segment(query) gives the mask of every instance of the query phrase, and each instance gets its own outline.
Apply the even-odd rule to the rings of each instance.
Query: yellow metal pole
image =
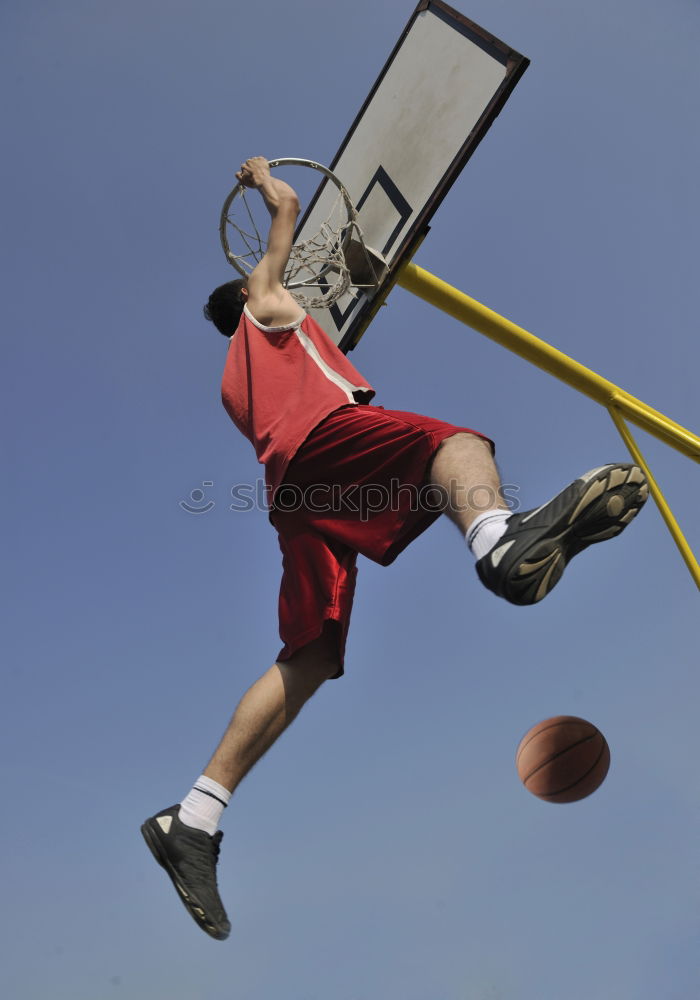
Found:
[[[402,267],[397,280],[398,284],[554,376],[608,408],[613,405],[634,423],[695,461],[700,462],[700,437],[675,422],[575,360],[415,264],[409,262]]]
[[[611,405],[608,409],[615,424],[637,465],[642,468],[648,480],[650,491],[669,530],[699,590],[700,588],[700,567],[675,518],[632,435],[615,405]]]

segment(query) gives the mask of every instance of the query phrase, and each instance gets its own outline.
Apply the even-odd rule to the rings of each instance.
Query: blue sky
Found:
[[[451,524],[438,523],[387,570],[362,560],[344,679],[326,685],[238,791],[225,817],[220,882],[234,930],[223,946],[198,932],[142,843],[137,827],[147,815],[180,799],[200,772],[240,696],[277,654],[278,545],[263,513],[229,511],[229,488],[259,475],[253,453],[220,407],[219,384],[227,344],[200,316],[210,289],[231,275],[218,243],[218,212],[240,161],[251,154],[331,159],[414,7],[411,2],[359,0],[343,10],[319,3],[236,5],[213,0],[5,2],[0,13],[0,72],[6,97],[2,260],[3,294],[6,646],[2,739],[4,895],[0,989],[9,1000],[215,1000],[375,1000],[685,1000],[699,991],[697,590],[652,504],[622,538],[581,555],[546,602],[530,610],[510,607],[481,588],[463,543]],[[698,51],[700,10],[688,1],[460,0],[461,11],[533,60],[512,98],[439,211],[416,261],[697,432]],[[503,479],[520,487],[523,506],[537,506],[579,473],[626,454],[608,415],[595,404],[397,288],[351,358],[378,390],[377,402],[480,428],[496,440]],[[520,786],[512,759],[528,727],[553,714],[584,715],[605,732],[613,755],[609,777],[590,800],[561,807],[539,802]],[[696,552],[697,467],[640,431],[636,436]],[[192,516],[179,505],[205,483],[212,510]]]

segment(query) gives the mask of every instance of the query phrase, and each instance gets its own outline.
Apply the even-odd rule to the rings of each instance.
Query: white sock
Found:
[[[203,831],[212,836],[216,832],[224,809],[230,800],[231,794],[227,789],[212,779],[202,775],[195,782],[193,787],[180,805],[179,818],[186,825]]]
[[[492,509],[477,516],[466,533],[466,540],[473,554],[477,560],[486,555],[497,543],[505,532],[507,519],[511,516],[511,511]]]

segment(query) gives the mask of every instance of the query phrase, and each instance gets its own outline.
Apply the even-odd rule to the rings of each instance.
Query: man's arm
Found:
[[[248,277],[248,305],[255,318],[264,325],[280,326],[298,319],[302,309],[283,286],[283,278],[291,250],[296,223],[300,208],[298,197],[288,184],[270,175],[268,161],[263,157],[253,157],[245,162],[236,176],[239,181],[247,187],[259,189],[271,217],[266,254]]]

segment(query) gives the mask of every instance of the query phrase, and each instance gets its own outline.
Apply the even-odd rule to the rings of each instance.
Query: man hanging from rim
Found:
[[[247,279],[228,282],[212,292],[204,313],[230,341],[222,382],[222,401],[233,422],[251,442],[265,470],[272,523],[277,531],[283,560],[278,629],[284,645],[275,662],[244,695],[207,767],[182,802],[150,817],[140,828],[153,854],[168,873],[188,911],[205,932],[223,941],[231,928],[217,889],[216,870],[222,833],[218,829],[221,815],[237,785],[283,732],[323,681],[343,675],[345,646],[356,578],[357,553],[385,566],[444,512],[458,527],[475,558],[478,577],[487,588],[514,604],[527,605],[543,600],[559,580],[570,558],[591,544],[616,536],[637,515],[649,491],[642,470],[630,464],[606,464],[582,475],[551,500],[523,514],[509,511],[494,460],[494,444],[480,432],[409,412],[387,410],[371,403],[375,391],[282,284],[300,208],[296,194],[288,184],[271,176],[266,158],[253,156],[236,175],[241,184],[259,191],[272,218],[266,253]]]

